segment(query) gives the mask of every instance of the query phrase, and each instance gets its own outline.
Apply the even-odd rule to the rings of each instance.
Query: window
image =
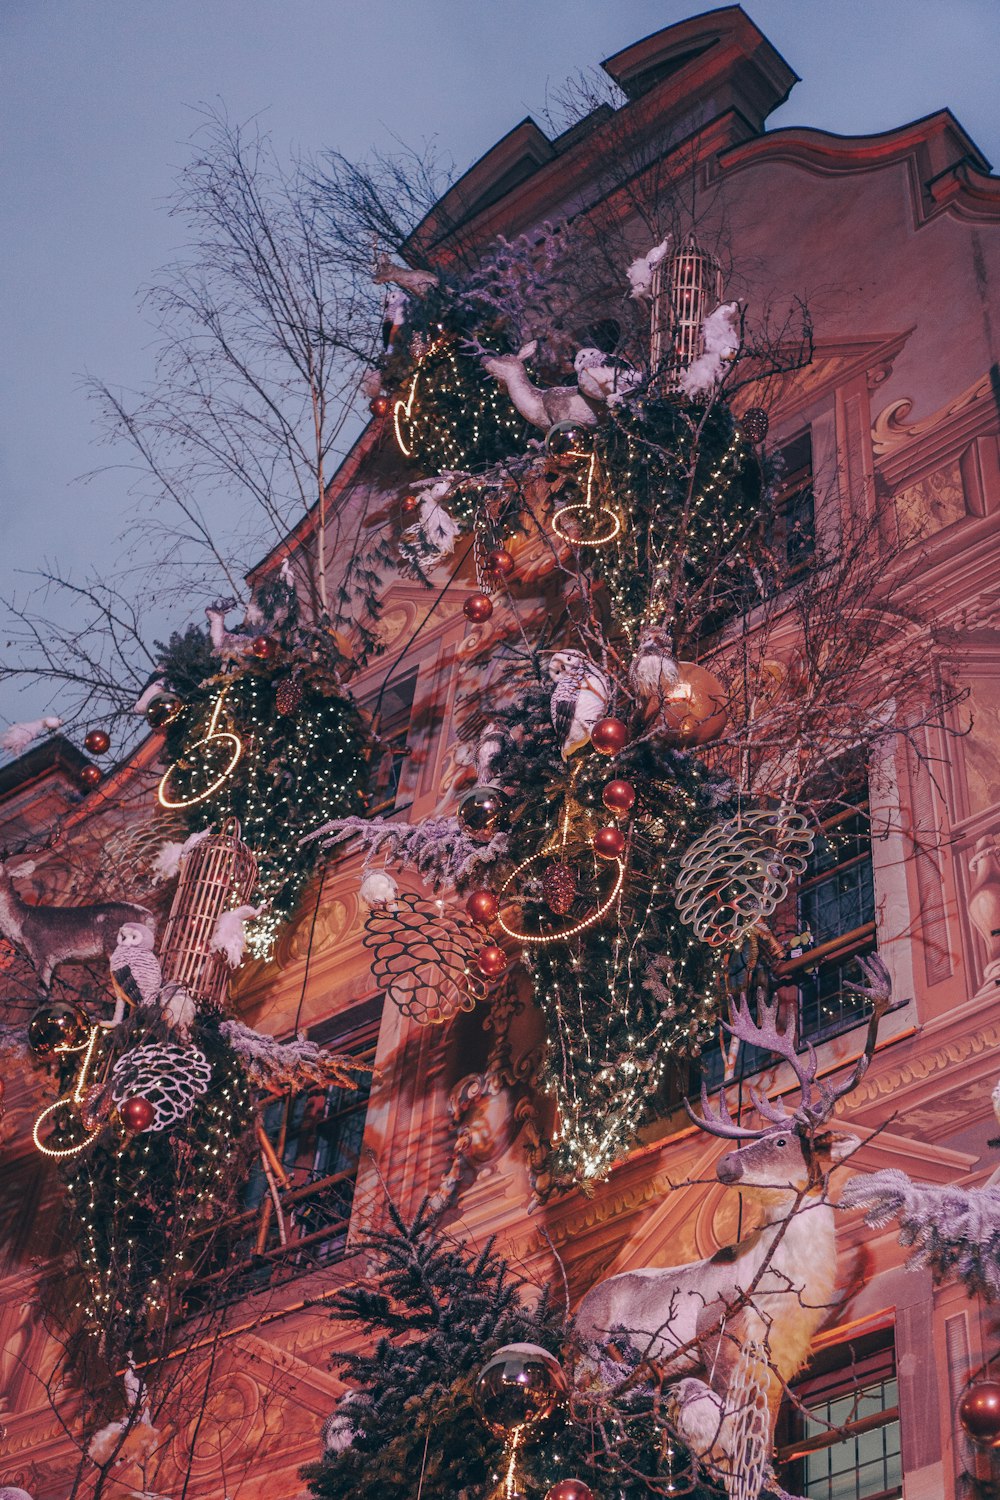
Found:
[[[808,430],[779,449],[781,472],[774,497],[773,514],[767,528],[765,539],[773,554],[780,573],[793,575],[807,567],[814,554],[816,537],[811,435]]]
[[[386,813],[392,811],[395,806],[403,766],[409,754],[408,741],[418,672],[414,670],[406,676],[388,683],[381,698],[378,729],[379,743],[372,761],[369,778],[369,813]]]
[[[903,1494],[897,1382],[892,1341],[885,1333],[872,1335],[854,1347],[829,1350],[821,1362],[828,1367],[810,1374],[794,1386],[794,1401],[785,1401],[776,1434],[782,1484],[807,1500],[893,1500]]]

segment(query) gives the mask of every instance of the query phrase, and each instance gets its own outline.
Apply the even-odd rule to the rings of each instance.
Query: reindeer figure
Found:
[[[731,1011],[730,1033],[740,1041],[772,1051],[791,1066],[801,1089],[801,1102],[792,1114],[750,1089],[752,1103],[765,1124],[757,1129],[744,1126],[730,1116],[723,1087],[718,1112],[712,1110],[703,1084],[701,1117],[684,1101],[691,1119],[708,1134],[744,1143],[723,1155],[715,1166],[720,1183],[738,1188],[760,1211],[760,1227],[708,1259],[683,1266],[642,1268],[613,1276],[591,1288],[578,1307],[575,1325],[591,1366],[600,1369],[603,1343],[625,1340],[669,1385],[677,1435],[717,1478],[734,1473],[739,1459],[732,1451],[735,1414],[725,1401],[742,1348],[755,1340],[767,1353],[759,1378],[766,1387],[769,1421],[765,1437],[769,1454],[782,1387],[806,1361],[814,1335],[825,1318],[834,1291],[836,1260],[833,1210],[826,1193],[828,1172],[861,1144],[855,1135],[825,1128],[837,1103],[856,1087],[868,1068],[891,994],[890,977],[879,957],[859,960],[867,983],[849,985],[874,1005],[864,1051],[846,1079],[837,1085],[817,1082],[817,1055],[810,1045],[804,1058],[796,1053],[790,1028],[778,1029],[776,1009],[758,997],[760,1025],[753,1022],[745,996]]]
[[[112,954],[117,944],[119,928],[128,923],[138,923],[155,930],[155,918],[147,908],[133,903],[114,902],[75,907],[37,906],[27,903],[16,894],[8,866],[0,859],[0,933],[23,951],[37,971],[42,987],[48,991],[55,968],[66,961],[90,959]]]
[[[480,357],[484,369],[504,386],[517,411],[534,426],[547,431],[557,423],[572,422],[578,425],[596,425],[597,412],[576,386],[538,387],[531,382],[524,363],[536,353],[537,341],[533,340],[521,348],[516,355],[494,353],[477,345],[472,347]]]
[[[435,272],[397,265],[384,252],[376,255],[375,264],[372,280],[375,285],[391,283],[418,298],[425,296],[432,288],[440,285],[439,278]]]

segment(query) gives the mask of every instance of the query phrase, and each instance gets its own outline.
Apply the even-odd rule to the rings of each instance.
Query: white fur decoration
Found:
[[[242,963],[246,944],[245,922],[260,915],[265,909],[265,905],[257,906],[246,904],[221,914],[216,923],[209,945],[210,950],[222,953],[231,968],[235,969]]]
[[[395,902],[398,892],[397,882],[385,871],[367,870],[363,876],[359,892],[361,900],[370,908],[390,905]]]
[[[406,529],[403,535],[421,554],[425,561],[436,562],[452,553],[461,528],[451,515],[430,495],[422,497],[418,522]]]
[[[0,1500],[33,1500],[33,1497],[27,1492],[20,1488],[12,1486],[0,1486]]]
[[[144,688],[140,696],[133,706],[132,712],[138,715],[143,715],[153,699],[167,691],[167,683],[165,677],[161,674],[153,677]]]
[[[182,859],[195,847],[211,833],[211,828],[192,833],[184,842],[168,841],[162,845],[152,863],[152,875],[154,884],[173,878],[178,873]]]
[[[63,722],[61,718],[54,716],[46,716],[35,720],[19,722],[12,725],[0,734],[0,748],[14,755],[19,755],[32,743],[37,739],[60,728]]]
[[[662,241],[643,256],[636,258],[627,268],[626,275],[630,284],[630,295],[633,300],[647,301],[652,298],[653,273],[656,267],[665,257],[672,241],[669,234]]]
[[[741,317],[739,303],[720,304],[705,320],[702,326],[703,351],[678,378],[679,388],[691,399],[710,394],[725,374],[727,365],[733,361],[739,351],[741,336]]]

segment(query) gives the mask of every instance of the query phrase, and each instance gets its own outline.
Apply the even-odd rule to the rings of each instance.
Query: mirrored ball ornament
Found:
[[[500,547],[489,550],[485,559],[485,565],[488,572],[500,578],[507,579],[511,577],[515,570],[515,561],[511,553],[504,548]]]
[[[490,944],[480,949],[476,957],[476,966],[482,976],[488,979],[496,979],[503,973],[507,966],[506,954],[498,945]]]
[[[628,730],[624,722],[615,717],[605,717],[596,722],[591,731],[591,743],[598,752],[611,757],[620,752],[628,742]]]
[[[566,1377],[558,1361],[546,1350],[534,1344],[518,1343],[501,1348],[484,1366],[476,1379],[474,1398],[480,1416],[497,1436],[508,1437],[518,1428],[534,1425],[550,1415],[567,1388]]]
[[[486,595],[480,592],[475,592],[466,599],[463,605],[463,614],[471,623],[483,623],[491,617],[494,608],[491,599]]]
[[[617,816],[621,816],[629,812],[636,802],[636,794],[633,786],[630,782],[620,779],[615,779],[605,785],[602,792],[602,799],[605,806]]]
[[[498,899],[494,893],[486,889],[480,889],[471,893],[466,902],[466,911],[473,921],[482,926],[488,926],[494,921],[498,913],[499,905]]]
[[[103,778],[103,772],[95,764],[86,764],[80,770],[78,775],[81,786],[86,790],[92,790],[99,785]]]
[[[155,1110],[150,1101],[141,1096],[133,1096],[124,1100],[121,1105],[119,1111],[123,1125],[131,1132],[138,1133],[148,1129],[155,1119]]]
[[[545,1500],[594,1500],[593,1492],[585,1482],[576,1478],[567,1477],[558,1481],[552,1485],[546,1493]]]
[[[495,832],[506,826],[509,803],[508,795],[499,787],[485,784],[473,788],[462,797],[457,810],[458,821],[465,832],[476,838],[487,839]]]
[[[111,741],[107,732],[101,729],[94,729],[87,733],[84,740],[85,749],[92,754],[105,754],[110,747]]]
[[[164,692],[151,700],[145,711],[145,716],[148,724],[155,729],[163,728],[173,720],[181,710],[182,701],[177,694]]]
[[[616,859],[621,857],[625,847],[625,836],[618,827],[607,826],[598,829],[593,838],[593,846],[595,851],[602,859]]]
[[[84,1007],[68,1002],[47,1001],[35,1011],[28,1023],[27,1033],[29,1046],[40,1057],[53,1056],[59,1049],[68,1050],[81,1046],[86,1039],[91,1024]]]
[[[1000,1448],[1000,1382],[989,1379],[981,1379],[972,1383],[963,1393],[958,1406],[958,1417],[963,1430],[972,1442],[982,1448]]]
[[[583,430],[570,421],[555,424],[547,431],[544,443],[545,450],[550,453],[559,456],[571,453],[579,453],[585,451],[585,440]]]

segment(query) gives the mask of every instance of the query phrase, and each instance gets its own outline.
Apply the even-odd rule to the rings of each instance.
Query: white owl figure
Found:
[[[588,347],[579,350],[574,360],[574,364],[579,390],[589,398],[606,402],[610,407],[620,403],[634,387],[640,384],[642,377],[626,362],[595,348]]]
[[[141,923],[125,923],[119,928],[116,946],[110,957],[111,974],[121,995],[114,1015],[116,1024],[121,1018],[119,1008],[123,1011],[123,996],[134,1005],[150,1004],[156,999],[162,984],[161,964],[153,948],[154,933]]]
[[[589,743],[591,730],[596,722],[606,714],[611,691],[610,682],[603,670],[581,652],[573,650],[555,652],[548,662],[547,669],[555,684],[550,703],[553,726],[562,743],[562,757],[565,761],[577,750]]]
[[[642,632],[635,655],[629,667],[628,678],[629,684],[638,699],[644,702],[666,702],[675,694],[680,680],[680,671],[673,653],[673,641],[668,631],[658,627],[652,627]]]

